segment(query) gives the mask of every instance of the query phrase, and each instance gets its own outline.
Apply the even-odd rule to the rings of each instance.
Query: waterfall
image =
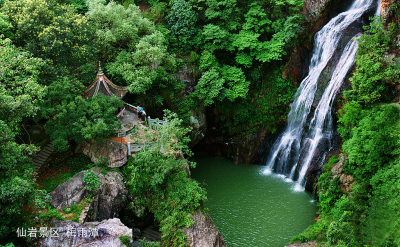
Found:
[[[375,13],[376,16],[381,16],[381,7],[380,9],[381,4],[381,0],[378,0],[378,6]]]
[[[301,83],[295,95],[295,100],[291,105],[286,128],[273,145],[270,151],[263,174],[269,174],[273,172],[284,175],[287,181],[296,181],[294,189],[298,191],[304,190],[307,172],[312,164],[321,166],[327,153],[332,147],[332,136],[334,131],[331,111],[335,98],[341,87],[347,75],[353,66],[356,55],[358,31],[343,45],[345,49],[340,49],[341,44],[346,41],[344,33],[366,13],[373,6],[373,0],[355,0],[347,11],[339,14],[331,20],[315,35],[311,61],[309,67],[309,73]],[[321,81],[330,65],[333,72],[328,72],[329,76],[326,86]],[[321,96],[317,95],[319,91],[323,92]]]

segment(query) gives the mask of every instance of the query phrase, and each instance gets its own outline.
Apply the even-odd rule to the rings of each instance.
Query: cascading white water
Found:
[[[270,152],[263,174],[270,174],[274,172],[285,175],[287,180],[291,180],[296,181],[295,190],[304,190],[307,172],[316,156],[318,156],[319,163],[323,161],[327,152],[332,146],[331,142],[333,131],[332,116],[331,111],[333,102],[347,75],[354,64],[357,48],[357,42],[355,39],[360,34],[355,35],[347,44],[341,53],[339,61],[336,64],[333,71],[320,99],[315,97],[322,73],[338,51],[338,47],[343,37],[343,33],[349,28],[349,26],[359,20],[365,12],[369,10],[373,4],[373,0],[355,0],[348,10],[338,15],[330,21],[315,35],[314,42],[314,47],[309,68],[309,73],[301,83],[295,95],[295,100],[291,105],[286,128],[275,142]]]
[[[381,0],[378,0],[378,6],[376,10],[375,15],[380,16],[381,16],[381,7],[380,9],[381,4]]]

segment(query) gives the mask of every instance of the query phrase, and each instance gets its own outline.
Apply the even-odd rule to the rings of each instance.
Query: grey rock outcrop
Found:
[[[316,241],[312,241],[312,242],[299,243],[295,243],[287,246],[285,247],[314,247],[318,246],[317,242]]]
[[[226,245],[224,240],[222,236],[218,230],[213,223],[212,218],[206,213],[202,213],[201,211],[197,211],[190,216],[194,222],[191,227],[183,229],[189,241],[189,247],[225,247]]]
[[[110,219],[99,222],[88,222],[83,225],[72,221],[53,221],[51,225],[52,229],[56,229],[56,235],[54,231],[51,235],[49,235],[40,242],[40,247],[69,247],[73,246],[86,247],[121,247],[126,246],[120,241],[119,237],[128,236],[132,239],[132,230],[122,224],[118,217],[113,219]]]
[[[109,171],[105,174],[101,174],[101,168],[95,167],[90,169],[99,179],[99,188],[94,191],[90,196],[91,200],[89,205],[85,211],[86,215],[81,217],[83,221],[91,221],[96,220],[98,221],[111,218],[118,216],[120,210],[125,206],[127,199],[127,191],[124,184],[122,176],[117,172],[113,171]],[[73,204],[78,204],[89,195],[89,191],[85,187],[83,180],[84,174],[88,171],[82,171],[64,183],[59,185],[55,190],[51,192],[52,202],[53,206],[59,210],[64,207],[68,208]]]
[[[348,160],[346,155],[342,154],[339,155],[339,160],[331,169],[333,179],[334,178],[339,177],[340,185],[340,189],[342,193],[348,193],[350,190],[352,185],[354,184],[352,175],[346,174],[343,171],[343,166]]]
[[[102,159],[107,160],[107,165],[110,167],[120,167],[124,165],[127,161],[127,152],[128,154],[127,146],[121,143],[114,141],[106,140],[101,142],[97,141],[93,141],[83,144],[82,152],[90,158],[92,162],[96,164],[102,161]]]
[[[190,118],[190,124],[192,128],[190,135],[191,140],[190,145],[192,147],[199,143],[203,138],[204,138],[207,127],[207,123],[206,116],[204,112],[204,110],[199,110],[196,112],[192,112]]]

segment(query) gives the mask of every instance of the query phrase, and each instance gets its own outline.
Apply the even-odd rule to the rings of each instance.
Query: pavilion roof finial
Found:
[[[99,59],[98,64],[98,74],[103,74],[103,72],[101,66],[101,62]]]

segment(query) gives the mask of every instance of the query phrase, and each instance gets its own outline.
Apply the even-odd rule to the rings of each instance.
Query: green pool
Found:
[[[313,223],[316,207],[310,194],[303,192],[295,192],[291,190],[292,184],[287,182],[276,176],[268,176],[260,174],[261,166],[252,166],[236,165],[232,162],[221,158],[202,157],[196,159],[197,166],[192,172],[192,176],[206,187],[208,199],[207,206],[215,224],[223,235],[228,246],[259,247],[277,247],[284,246],[296,235]]]

